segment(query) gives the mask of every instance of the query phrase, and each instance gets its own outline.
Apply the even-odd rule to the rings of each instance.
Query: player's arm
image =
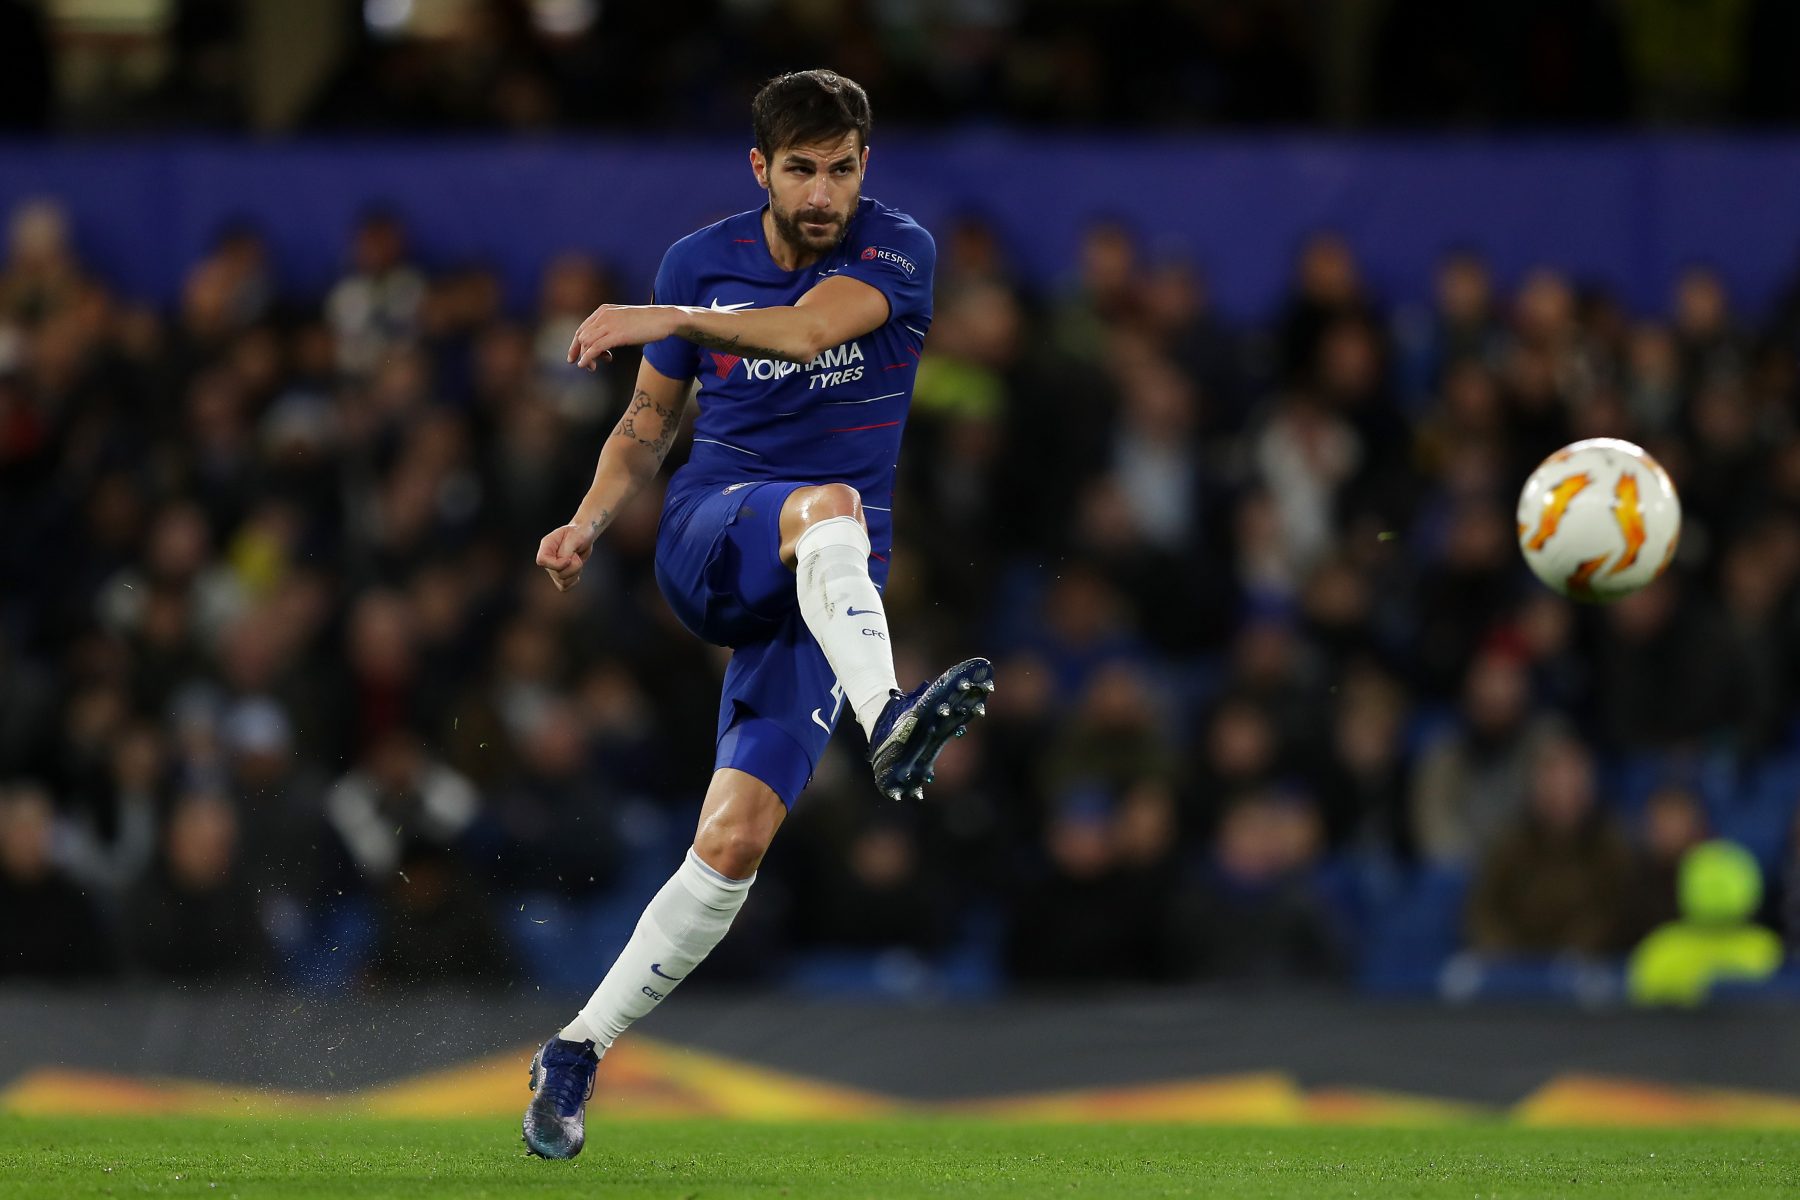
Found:
[[[889,317],[888,298],[876,287],[857,279],[831,275],[812,288],[793,305],[735,311],[672,305],[601,306],[583,323],[569,349],[568,360],[592,370],[599,361],[610,360],[613,347],[653,342],[674,335],[703,347],[748,358],[762,358],[804,363],[827,349],[862,336],[886,323]]]
[[[570,523],[553,531],[541,540],[536,562],[547,571],[559,590],[566,590],[577,582],[595,541],[660,469],[678,431],[690,392],[691,380],[671,378],[660,373],[646,360],[641,364],[632,399],[603,446],[590,487]]]

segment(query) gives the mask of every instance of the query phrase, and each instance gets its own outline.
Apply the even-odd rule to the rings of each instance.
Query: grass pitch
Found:
[[[403,1197],[414,1200],[478,1197],[810,1198],[1011,1197],[1526,1197],[1793,1196],[1800,1187],[1800,1133],[1528,1130],[1497,1125],[1413,1130],[1030,1124],[934,1119],[818,1124],[667,1121],[598,1124],[582,1157],[566,1164],[526,1158],[514,1122],[291,1117],[265,1119],[0,1117],[0,1197],[185,1196],[247,1200],[269,1197]]]

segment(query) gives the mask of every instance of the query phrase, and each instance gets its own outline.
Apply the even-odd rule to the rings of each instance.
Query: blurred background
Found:
[[[650,491],[602,541],[579,590],[559,596],[531,564],[538,538],[573,511],[636,362],[585,375],[562,362],[574,325],[599,302],[643,300],[663,246],[693,227],[760,202],[744,163],[751,92],[779,70],[830,64],[869,88],[876,120],[868,193],[921,217],[938,239],[937,311],[905,446],[890,604],[907,680],[946,656],[993,655],[1001,685],[985,727],[949,748],[924,805],[887,805],[869,787],[854,730],[841,735],[765,865],[753,900],[692,991],[915,1001],[1163,988],[1405,1002],[1698,1003],[1725,962],[1732,1000],[1800,997],[1782,961],[1800,938],[1800,434],[1800,6],[1781,0],[980,0],[259,0],[0,0],[0,980],[375,997],[438,988],[580,1002],[692,835],[724,660],[673,622],[650,573],[659,494]],[[1597,434],[1635,439],[1667,465],[1686,507],[1680,555],[1660,583],[1604,611],[1569,605],[1526,575],[1511,527],[1519,484],[1559,444]]]

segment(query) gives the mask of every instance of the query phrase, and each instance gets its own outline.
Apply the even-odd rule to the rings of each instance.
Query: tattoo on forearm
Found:
[[[652,452],[660,463],[667,455],[680,425],[680,408],[655,402],[646,390],[638,389],[614,431],[614,435],[631,439]]]
[[[739,334],[727,336],[709,333],[689,325],[678,331],[678,336],[706,348],[734,354],[748,358],[763,358],[784,361],[802,361],[789,352],[772,348],[743,344]]]
[[[610,525],[613,515],[610,509],[602,509],[597,516],[588,522],[589,531],[594,537],[598,537]]]

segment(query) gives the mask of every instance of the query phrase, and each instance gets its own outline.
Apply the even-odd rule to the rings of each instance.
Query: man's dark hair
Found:
[[[751,110],[756,144],[766,158],[787,147],[839,138],[851,130],[857,134],[859,151],[867,146],[871,125],[871,112],[866,94],[859,84],[830,70],[816,69],[783,74],[767,82],[754,97]]]

